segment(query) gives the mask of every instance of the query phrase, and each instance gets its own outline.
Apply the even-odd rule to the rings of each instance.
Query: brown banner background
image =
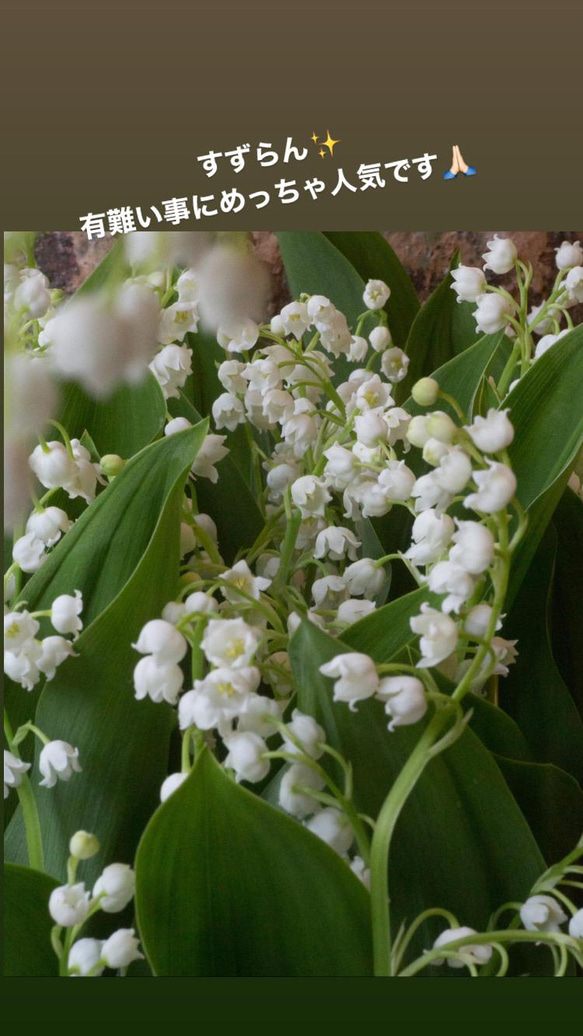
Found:
[[[209,220],[207,226],[370,229],[383,225],[395,230],[518,226],[534,229],[577,225],[580,209],[583,144],[580,110],[580,43],[583,20],[580,3],[459,3],[440,9],[429,3],[390,4],[274,3],[197,5],[182,3],[61,4],[57,7],[21,0],[4,12],[3,226],[12,229],[78,228],[80,215],[125,205],[149,207],[167,198],[235,186],[245,192],[284,176],[294,178],[293,165],[262,171],[252,164],[241,174],[206,180],[195,157],[212,147],[222,152],[244,142],[270,141],[280,145],[289,133],[306,142],[313,130],[342,138],[331,163],[315,155],[295,168],[300,181],[341,164],[348,174],[362,162],[387,161],[428,151],[439,155],[434,174],[426,183],[414,178],[411,183],[311,201],[304,191],[300,202]],[[441,176],[455,141],[478,171],[477,177],[445,183]]]

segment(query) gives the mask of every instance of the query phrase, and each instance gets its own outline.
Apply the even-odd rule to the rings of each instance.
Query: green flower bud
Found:
[[[77,832],[72,836],[69,846],[70,855],[79,860],[86,860],[92,858],[99,851],[100,846],[96,836],[82,830]]]
[[[417,381],[414,385],[411,392],[412,397],[417,404],[421,406],[431,406],[436,402],[439,392],[439,384],[435,379],[428,377],[424,377]]]
[[[450,417],[445,412],[437,411],[428,416],[427,421],[427,429],[430,437],[434,438],[444,443],[449,443],[453,441],[458,431],[457,427]]]
[[[100,462],[103,473],[106,477],[112,478],[118,475],[126,464],[126,461],[118,455],[114,454],[103,455]]]

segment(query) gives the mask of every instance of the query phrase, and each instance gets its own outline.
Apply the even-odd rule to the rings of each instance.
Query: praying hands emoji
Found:
[[[458,145],[453,145],[452,150],[452,164],[450,169],[443,174],[443,179],[448,180],[455,179],[460,172],[465,176],[472,176],[476,175],[476,169],[472,166],[468,165],[463,158]]]

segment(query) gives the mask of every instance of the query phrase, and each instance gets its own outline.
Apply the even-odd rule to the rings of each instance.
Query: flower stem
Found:
[[[431,758],[429,751],[437,740],[449,718],[449,710],[439,710],[433,717],[394,783],[381,809],[372,842],[371,857],[371,903],[373,936],[374,976],[390,976],[392,972],[388,860],[391,840],[399,816],[410,794]]]
[[[26,836],[29,867],[44,872],[44,858],[41,828],[37,805],[29,778],[25,772],[21,777],[21,783],[16,789],[24,820]],[[12,746],[12,731],[9,719],[4,709],[4,731],[9,750],[18,758],[21,758],[17,749]]]

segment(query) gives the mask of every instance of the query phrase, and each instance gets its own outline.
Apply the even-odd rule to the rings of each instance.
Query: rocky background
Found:
[[[415,231],[411,232],[383,232],[409,273],[421,300],[425,300],[443,278],[456,248],[460,249],[462,262],[467,265],[477,265],[495,231]],[[60,288],[68,294],[73,293],[91,272],[112,245],[113,240],[109,237],[89,242],[83,232],[51,232],[38,235],[35,252],[38,264],[49,279],[52,287]],[[532,262],[534,269],[532,299],[537,304],[547,294],[556,276],[555,249],[565,238],[583,240],[583,233],[571,231],[496,231],[514,238],[522,260]],[[273,233],[261,231],[252,234],[257,253],[270,267],[272,275],[272,312],[276,311],[290,299],[276,239]],[[497,280],[502,286],[512,287],[512,275]]]

